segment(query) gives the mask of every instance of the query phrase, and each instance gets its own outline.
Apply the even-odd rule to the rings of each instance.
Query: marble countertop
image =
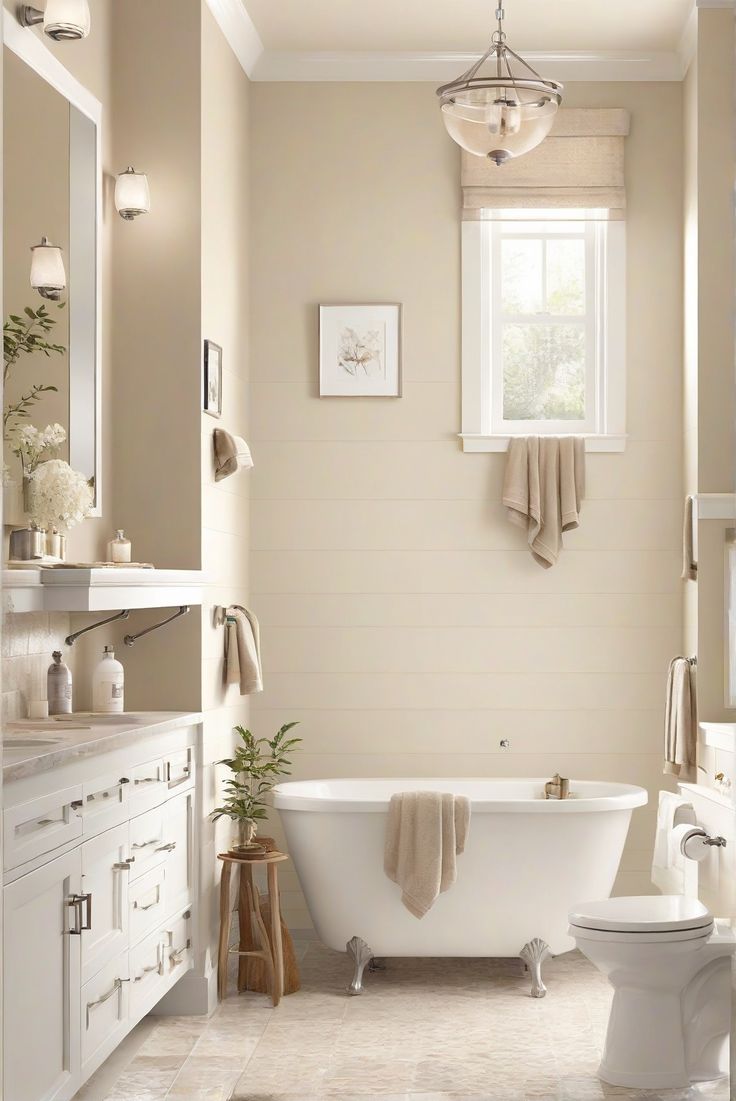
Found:
[[[3,732],[3,784],[50,771],[73,760],[96,755],[135,744],[153,735],[159,735],[183,727],[197,724],[202,721],[201,713],[173,712],[127,712],[118,716],[98,716],[88,713],[73,714],[59,719],[25,720],[7,723]]]

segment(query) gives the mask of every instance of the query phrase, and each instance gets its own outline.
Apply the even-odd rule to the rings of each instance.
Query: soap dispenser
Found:
[[[67,714],[72,712],[72,676],[71,671],[63,661],[61,651],[54,651],[52,655],[54,661],[47,671],[47,688],[48,710],[49,715]]]
[[[101,660],[96,667],[93,673],[92,691],[93,699],[93,711],[100,713],[118,713],[124,711],[124,670],[122,664],[115,659],[114,649],[110,646],[106,646]]]
[[[131,563],[131,544],[130,540],[126,538],[122,529],[118,529],[115,534],[115,538],[108,543],[108,561],[116,564],[127,563]]]

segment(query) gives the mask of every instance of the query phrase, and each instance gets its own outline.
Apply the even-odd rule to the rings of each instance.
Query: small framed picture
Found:
[[[204,340],[203,382],[203,410],[214,417],[221,417],[222,413],[222,348],[211,340]]]
[[[393,304],[339,305],[326,304],[320,305],[320,396],[359,397],[401,397],[401,335],[402,308],[400,304]]]

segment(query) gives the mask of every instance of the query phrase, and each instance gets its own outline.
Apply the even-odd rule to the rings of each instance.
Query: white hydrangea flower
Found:
[[[85,518],[90,512],[93,502],[93,492],[86,478],[62,460],[52,459],[38,465],[30,476],[32,487],[30,515],[39,528],[65,532]]]

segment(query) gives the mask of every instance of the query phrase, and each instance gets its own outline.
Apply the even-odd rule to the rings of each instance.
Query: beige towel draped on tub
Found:
[[[664,740],[664,773],[674,775],[685,781],[695,781],[696,775],[697,709],[693,667],[686,657],[675,657],[669,665],[666,693]]]
[[[397,793],[392,796],[389,807],[385,842],[384,869],[387,876],[401,887],[403,904],[416,918],[423,918],[441,893],[447,890],[457,879],[456,856],[464,851],[469,826],[470,804],[467,797],[431,791]]]
[[[577,528],[585,489],[585,443],[582,437],[549,437],[530,436],[512,438],[508,448],[503,493],[503,501],[510,521],[526,529],[528,543],[534,559],[545,569],[556,564],[562,545],[562,532]]]
[[[232,606],[227,609],[225,653],[225,684],[239,684],[241,696],[263,691],[261,660],[260,655],[260,640],[258,620],[252,612],[240,606]]]

